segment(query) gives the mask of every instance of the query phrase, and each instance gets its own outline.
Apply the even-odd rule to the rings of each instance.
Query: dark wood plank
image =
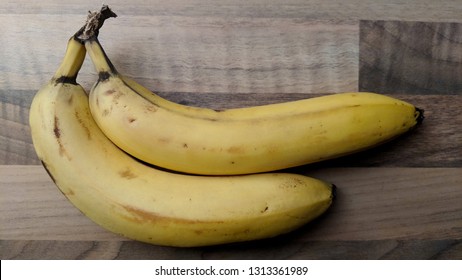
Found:
[[[399,21],[360,21],[360,56],[359,89],[363,91],[372,91],[385,93],[446,94],[462,94],[462,23],[407,22]]]
[[[394,240],[350,241],[312,241],[300,243],[289,242],[281,238],[275,238],[263,241],[243,243],[230,245],[198,248],[173,248],[157,246],[129,241],[38,241],[0,240],[0,259],[8,260],[21,259],[49,259],[54,260],[71,259],[101,259],[136,260],[145,259],[182,260],[210,259],[221,260],[250,259],[267,260],[293,259],[291,260],[316,259],[338,260],[351,259],[367,260],[386,259],[391,260],[416,259],[462,259],[462,241],[458,239],[436,240]]]
[[[5,90],[0,88],[0,102],[1,106],[0,115],[0,144],[0,164],[40,164],[35,152],[30,134],[29,123],[29,110],[35,91],[25,90]]]

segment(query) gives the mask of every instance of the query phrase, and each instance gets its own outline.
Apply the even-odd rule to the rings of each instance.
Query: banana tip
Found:
[[[335,200],[337,196],[337,186],[335,184],[331,184],[331,194],[332,200]]]
[[[416,118],[417,124],[421,124],[425,117],[424,116],[424,110],[416,107]]]

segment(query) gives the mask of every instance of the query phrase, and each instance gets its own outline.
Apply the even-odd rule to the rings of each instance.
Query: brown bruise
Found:
[[[54,127],[53,131],[56,138],[59,140],[60,136],[61,136],[61,132],[59,126],[59,119],[56,115],[54,118]]]
[[[73,101],[73,95],[70,95],[69,99],[68,100],[68,105],[72,105]]]
[[[85,130],[87,137],[88,140],[91,140],[91,133],[89,128],[88,128],[83,120],[80,115],[79,111],[75,111],[75,116],[77,120],[83,129]]]
[[[169,138],[163,137],[161,137],[157,139],[159,143],[166,144],[167,144],[173,141]]]
[[[126,169],[118,172],[118,173],[120,176],[121,177],[129,180],[133,179],[137,177],[137,175],[132,172],[129,168]]]
[[[158,110],[156,106],[151,104],[150,104],[146,106],[146,112],[151,112],[153,113],[157,111]]]
[[[132,216],[128,217],[126,216],[124,217],[138,223],[155,223],[165,221],[169,221],[169,223],[186,224],[195,224],[199,223],[216,224],[223,224],[225,221],[211,221],[193,220],[180,218],[161,216],[155,213],[147,211],[137,208],[133,206],[125,205],[119,205]]]
[[[263,213],[264,213],[268,211],[269,207],[267,206],[260,212]]]
[[[297,178],[288,178],[287,180],[280,184],[282,185],[278,186],[283,189],[296,188],[302,185],[304,185],[304,182],[301,180]]]
[[[105,95],[111,95],[117,91],[113,89],[109,89],[111,90],[107,90],[105,93]]]
[[[231,154],[241,154],[245,153],[245,149],[244,147],[232,146],[227,149],[227,152]]]
[[[69,159],[67,160],[71,160],[71,157],[68,155],[66,150],[61,140],[62,132],[59,125],[59,120],[58,116],[55,116],[54,119],[54,126],[53,131],[56,139],[59,146],[59,155],[61,156],[65,156]]]

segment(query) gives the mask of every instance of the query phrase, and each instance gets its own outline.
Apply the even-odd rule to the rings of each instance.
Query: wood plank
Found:
[[[239,1],[227,0],[222,0],[218,6],[215,0],[176,0],[164,1],[160,0],[146,1],[132,1],[128,6],[124,0],[112,0],[110,4],[112,8],[122,16],[137,15],[147,15],[151,16],[168,15],[187,17],[205,17],[210,16],[234,18],[239,17],[259,18],[264,17],[283,17],[321,19],[341,19],[345,20],[370,19],[426,21],[460,21],[460,14],[462,14],[462,7],[458,1],[450,0],[443,0],[439,1],[427,0],[389,1],[365,0],[272,0],[270,6],[266,0]],[[0,14],[81,14],[89,10],[99,9],[99,3],[89,0],[82,0],[77,3],[72,2],[52,1],[31,2],[24,0],[3,0],[4,3],[0,6]]]
[[[265,93],[269,95],[279,93],[334,92],[356,90],[358,77],[358,49],[359,27],[357,21],[315,21],[289,18],[253,19],[205,17],[196,18],[163,16],[128,16],[109,20],[100,33],[100,40],[109,56],[120,72],[134,77],[146,86],[160,91],[201,92],[218,92]],[[85,16],[50,15],[31,15],[26,18],[21,15],[0,15],[0,22],[13,28],[6,29],[2,35],[10,44],[4,45],[4,51],[0,53],[0,59],[6,66],[2,78],[6,81],[2,89],[25,90],[36,90],[49,80],[63,56],[67,40],[83,23]],[[97,78],[88,58],[80,72],[79,81],[88,91]],[[57,31],[55,25],[63,25]],[[40,29],[33,28],[40,24]],[[32,41],[34,46],[31,53]]]
[[[305,170],[305,174],[335,183],[338,187],[338,198],[328,213],[316,221],[291,234],[289,238],[295,242],[320,241],[382,240],[389,239],[405,240],[412,239],[462,239],[462,168],[323,168],[316,170]],[[124,239],[101,228],[82,215],[77,209],[73,207],[57,189],[41,166],[0,166],[0,214],[0,240],[57,240],[80,241],[120,241]]]
[[[370,91],[387,93],[444,94],[462,94],[462,23],[407,22],[397,21],[361,21],[360,28],[360,66],[359,89],[363,91]]]
[[[253,259],[264,260],[279,260],[283,259],[294,260],[314,259],[333,260],[343,260],[347,259],[370,260],[382,259],[389,260],[416,259],[421,260],[425,259],[446,260],[462,259],[462,243],[461,239],[451,240],[384,240],[362,241],[312,241],[301,243],[296,243],[278,238],[263,241],[220,246],[196,248],[170,248],[129,241],[48,241],[0,240],[0,259],[5,260],[44,259],[48,260],[75,259],[85,259],[89,260],[102,259],[135,260],[147,259],[152,260],[160,259],[165,260],[190,260],[194,259],[217,260]]]
[[[2,89],[0,87],[0,144],[0,164],[40,164],[34,150],[31,139],[28,119],[29,117],[29,110],[35,91],[27,91],[17,90],[13,91]]]

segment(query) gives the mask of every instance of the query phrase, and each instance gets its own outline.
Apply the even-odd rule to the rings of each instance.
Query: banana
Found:
[[[39,158],[57,186],[75,207],[102,227],[131,239],[159,245],[187,247],[219,244],[267,238],[294,230],[320,215],[328,209],[332,202],[334,191],[333,185],[303,175],[278,173],[215,177],[178,174],[156,169],[133,158],[113,144],[103,133],[93,119],[89,108],[87,92],[75,81],[86,54],[84,45],[74,36],[69,41],[64,60],[54,76],[34,97],[30,110],[30,125],[33,143]]]
[[[157,95],[117,71],[105,53],[96,36],[85,42],[86,47],[100,78],[90,91],[90,107],[92,114],[102,131],[119,147],[140,160],[168,169],[181,172],[206,175],[228,175],[267,172],[311,163],[341,156],[366,149],[388,141],[416,126],[423,118],[423,111],[406,102],[383,95],[363,92],[334,94],[315,98],[277,104],[219,111],[176,104]]]

